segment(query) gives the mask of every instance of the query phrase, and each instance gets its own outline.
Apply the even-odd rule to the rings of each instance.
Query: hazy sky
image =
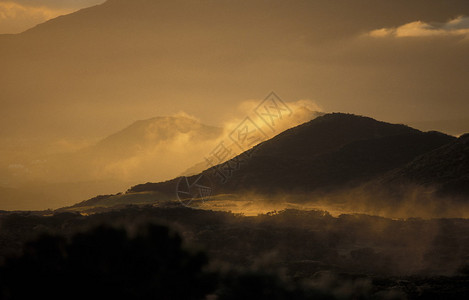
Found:
[[[306,1],[188,1],[112,0],[105,4],[50,21],[23,34],[0,37],[0,62],[2,66],[0,99],[2,103],[0,136],[37,136],[51,135],[57,137],[105,136],[137,120],[184,111],[214,125],[219,125],[241,101],[259,99],[272,90],[290,101],[305,99],[313,100],[326,110],[358,113],[393,122],[416,122],[465,119],[468,108],[468,61],[469,2],[460,0],[396,1],[375,0],[335,1],[316,0]],[[73,10],[102,1],[30,1],[0,2],[5,11],[0,16],[16,26],[23,26],[29,12]],[[21,6],[25,13],[14,13]]]
[[[103,3],[105,0],[10,0],[0,0],[0,34],[11,33],[18,33],[30,28],[38,24],[55,17],[73,12],[79,9],[98,4]]]
[[[360,114],[395,123],[419,124],[420,128],[446,131],[451,126],[451,133],[458,134],[469,131],[469,54],[469,0],[310,0],[238,0],[192,0],[111,0],[101,5],[53,19],[24,32],[28,28],[49,18],[103,1],[0,1],[0,32],[23,32],[19,34],[0,36],[0,182],[10,182],[12,171],[32,172],[30,168],[45,160],[43,155],[83,147],[122,129],[138,120],[184,112],[209,125],[221,126],[236,117],[243,117],[246,112],[238,109],[244,102],[257,103],[273,90],[286,101],[293,102],[304,100],[320,107],[327,112],[336,111]],[[72,176],[78,170],[65,169]],[[53,177],[43,176],[46,182]],[[140,160],[135,156],[130,163]]]

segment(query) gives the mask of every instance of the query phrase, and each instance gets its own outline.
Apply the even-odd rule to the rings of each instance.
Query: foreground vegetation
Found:
[[[459,298],[469,291],[469,219],[418,219],[396,220],[364,215],[342,215],[335,217],[324,211],[285,210],[249,217],[238,214],[181,208],[128,207],[121,210],[86,216],[73,213],[61,213],[50,216],[44,216],[31,213],[5,213],[0,216],[0,245],[2,294],[4,299],[19,299],[42,292],[59,297],[72,289],[78,299],[98,287],[102,296],[171,299],[204,299],[208,294],[217,299],[307,299],[330,298]],[[25,284],[33,289],[24,289]]]

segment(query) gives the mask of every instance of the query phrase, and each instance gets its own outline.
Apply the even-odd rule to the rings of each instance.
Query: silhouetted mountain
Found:
[[[292,114],[289,118],[285,118],[277,121],[275,127],[275,132],[281,132],[304,123],[305,123],[325,114],[324,112],[314,111],[306,107],[292,108]],[[180,176],[190,176],[198,174],[204,171],[209,166],[206,161],[204,160],[192,166],[180,174]],[[237,147],[235,143],[231,142],[231,144],[227,145],[227,149],[228,147],[233,154],[218,163],[222,163],[236,155],[240,154],[244,151]],[[265,130],[270,131],[270,128],[264,128],[264,133]]]
[[[348,114],[334,113],[322,116],[304,124],[288,130],[223,164],[206,170],[202,174],[211,179],[214,194],[237,193],[248,191],[264,193],[282,193],[320,191],[334,191],[359,185],[398,167],[403,166],[418,156],[440,147],[454,140],[456,138],[437,132],[424,132],[402,125],[380,122],[370,118]],[[174,194],[178,179],[160,183],[148,183],[132,187],[128,192],[155,191]],[[188,182],[194,182],[200,175],[188,177]]]
[[[389,185],[395,184],[402,185],[416,184],[435,189],[438,194],[454,196],[459,195],[469,195],[469,134],[465,134],[452,142],[419,157],[403,167],[393,172],[386,177],[383,183]]]

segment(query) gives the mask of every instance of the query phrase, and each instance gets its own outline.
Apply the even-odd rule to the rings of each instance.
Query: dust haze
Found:
[[[270,0],[0,0],[0,299],[69,298],[207,299],[218,300],[247,299],[464,299],[469,293],[469,119],[469,0]]]
[[[286,102],[292,113],[277,121],[274,129],[259,121],[259,117],[253,112],[263,99],[244,100],[227,118],[220,127],[203,124],[199,119],[181,111],[171,116],[136,121],[127,127],[101,139],[60,140],[47,143],[36,142],[36,148],[31,149],[27,140],[17,144],[5,143],[2,160],[4,166],[0,171],[0,179],[4,187],[0,192],[7,201],[3,203],[3,209],[40,209],[57,208],[73,204],[100,194],[109,194],[124,191],[133,185],[144,182],[169,180],[187,172],[200,172],[209,167],[205,160],[220,143],[227,140],[229,135],[244,118],[249,117],[261,124],[261,128],[266,134],[266,140],[287,129],[311,120],[322,113],[320,107],[313,100],[301,100],[294,102]],[[230,158],[242,152],[239,148],[233,147]]]
[[[8,1],[1,4],[3,32],[16,33],[0,35],[0,106],[0,186],[8,189],[27,186],[26,182],[41,182],[46,185],[62,182],[121,181],[117,184],[111,183],[112,189],[137,182],[162,180],[178,175],[203,160],[203,156],[217,141],[216,136],[193,142],[189,133],[181,133],[153,148],[133,149],[128,155],[113,160],[102,153],[101,157],[90,159],[85,152],[107,137],[140,120],[171,116],[184,112],[209,126],[228,128],[244,117],[238,110],[252,99],[261,99],[273,89],[286,101],[314,100],[313,111],[342,111],[370,116],[390,122],[411,124],[426,130],[442,130],[457,136],[469,130],[467,93],[469,43],[467,38],[469,7],[466,1],[451,1],[442,5],[439,1],[393,1],[392,5],[384,1],[313,1],[309,2],[263,1],[226,2],[166,1],[111,1],[59,1]],[[25,31],[9,27],[8,20],[41,12],[45,22]],[[95,193],[110,193],[111,188],[103,188]],[[85,192],[72,200],[92,195]],[[82,153],[72,159],[69,153]],[[191,156],[182,152],[189,147]],[[30,21],[40,23],[34,15]],[[46,202],[33,207],[46,207]],[[19,26],[26,23],[12,21]]]

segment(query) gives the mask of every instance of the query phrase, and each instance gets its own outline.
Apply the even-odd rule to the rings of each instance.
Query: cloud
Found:
[[[35,0],[13,0],[9,1],[6,1],[28,7],[46,7],[52,9],[60,9],[73,10],[82,8],[98,4],[105,2],[105,0],[75,0],[71,1],[57,0],[43,0],[39,1]]]
[[[275,117],[271,120],[266,118],[263,119],[259,116],[266,113],[265,108],[259,106],[261,104],[268,105],[272,105],[272,103],[262,101],[262,99],[254,99],[252,100],[245,100],[238,105],[236,116],[226,119],[223,125],[225,136],[229,136],[247,117],[261,130],[270,138],[279,133],[285,130],[309,121],[317,117],[319,113],[324,111],[323,108],[314,101],[309,99],[304,99],[293,101],[285,101],[284,104],[277,103],[281,108],[280,110],[271,109],[270,114]],[[285,105],[285,109],[282,109],[283,105]]]
[[[58,16],[69,12],[68,10],[58,9],[53,9],[45,7],[38,7],[26,6],[13,2],[2,2],[0,5],[0,33],[17,33],[25,30],[37,24]]]
[[[469,17],[464,16],[460,16],[445,23],[428,23],[420,21],[416,21],[405,24],[398,27],[377,29],[370,32],[366,35],[376,38],[389,37],[399,38],[406,37],[437,37],[458,36],[467,39],[469,38]]]
[[[55,1],[51,0],[47,1],[38,1],[18,0],[16,1],[10,1],[0,2],[0,34],[7,33],[18,33],[28,29],[38,24],[61,15],[67,14],[85,7],[104,2],[103,0],[92,0],[70,1]]]
[[[61,10],[53,9],[42,6],[27,6],[23,5],[13,2],[8,1],[0,3],[0,20],[9,20],[28,17],[35,18],[42,18],[47,19],[56,16],[61,13],[65,12],[65,10]]]

